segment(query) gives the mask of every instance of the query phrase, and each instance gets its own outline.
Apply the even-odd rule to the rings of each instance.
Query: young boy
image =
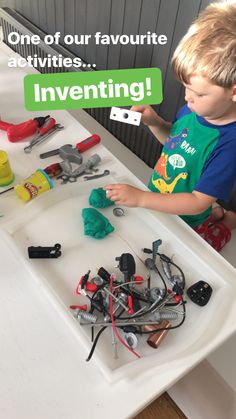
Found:
[[[172,61],[174,72],[177,78],[185,86],[185,99],[187,104],[178,112],[174,123],[166,122],[149,106],[136,106],[131,108],[142,113],[142,122],[147,125],[152,132],[164,146],[160,157],[155,167],[149,183],[149,188],[152,192],[143,191],[129,185],[119,184],[111,184],[106,186],[107,196],[118,204],[133,207],[142,207],[168,213],[179,215],[218,251],[230,240],[232,229],[236,227],[236,213],[230,211],[224,212],[223,208],[218,207],[212,211],[212,204],[218,199],[227,201],[236,181],[236,4],[222,3],[211,3],[190,27],[187,33],[180,42],[174,54]]]

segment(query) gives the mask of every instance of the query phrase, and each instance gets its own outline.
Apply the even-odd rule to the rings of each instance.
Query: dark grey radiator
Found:
[[[108,130],[122,143],[127,147],[148,165],[148,166],[153,167],[160,153],[161,148],[159,143],[145,126],[138,127],[127,125],[117,122],[111,121],[109,117],[110,108],[94,108],[92,109],[85,109],[89,114]],[[20,34],[38,34],[43,41],[45,33],[26,19],[23,16],[11,9],[3,7],[5,8],[0,8],[0,23],[3,29],[4,41],[8,46],[23,57],[27,57],[29,55],[36,54],[43,58],[47,56],[47,54],[58,55],[60,54],[64,57],[69,57],[73,59],[76,56],[71,52],[61,46],[54,46],[53,48],[41,41],[40,45],[10,45],[7,40],[9,33],[14,31]],[[37,70],[43,73],[77,71],[81,71],[80,69],[71,67],[58,69],[52,68],[39,68],[38,66]]]

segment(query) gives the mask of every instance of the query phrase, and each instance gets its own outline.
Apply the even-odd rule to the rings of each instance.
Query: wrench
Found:
[[[82,178],[86,181],[94,179],[98,179],[98,178],[106,176],[110,174],[110,171],[108,170],[104,170],[104,172],[96,175],[89,176],[85,176]]]
[[[29,145],[24,148],[25,153],[31,153],[33,147],[38,145],[48,138],[49,137],[54,133],[57,131],[60,131],[64,129],[64,128],[65,127],[60,124],[54,124],[56,125],[45,134],[42,136],[40,136],[31,141]]]

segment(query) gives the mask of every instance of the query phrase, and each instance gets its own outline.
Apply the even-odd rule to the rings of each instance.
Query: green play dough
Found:
[[[82,211],[82,215],[84,223],[84,234],[87,235],[91,236],[97,239],[101,239],[103,238],[114,230],[114,227],[110,224],[109,220],[105,217],[98,211],[96,209],[90,208],[83,208]]]
[[[114,202],[106,197],[106,192],[103,188],[99,188],[97,189],[93,189],[90,194],[89,199],[89,204],[94,207],[97,208],[104,208],[109,206],[114,205]]]

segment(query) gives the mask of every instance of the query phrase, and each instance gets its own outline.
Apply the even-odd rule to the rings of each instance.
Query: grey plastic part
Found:
[[[60,157],[64,160],[67,160],[72,163],[81,164],[83,160],[82,156],[78,151],[77,149],[72,147],[72,145],[65,145],[60,148],[58,153]]]
[[[147,258],[145,261],[145,266],[150,270],[154,270],[156,269],[154,260],[151,258]]]

